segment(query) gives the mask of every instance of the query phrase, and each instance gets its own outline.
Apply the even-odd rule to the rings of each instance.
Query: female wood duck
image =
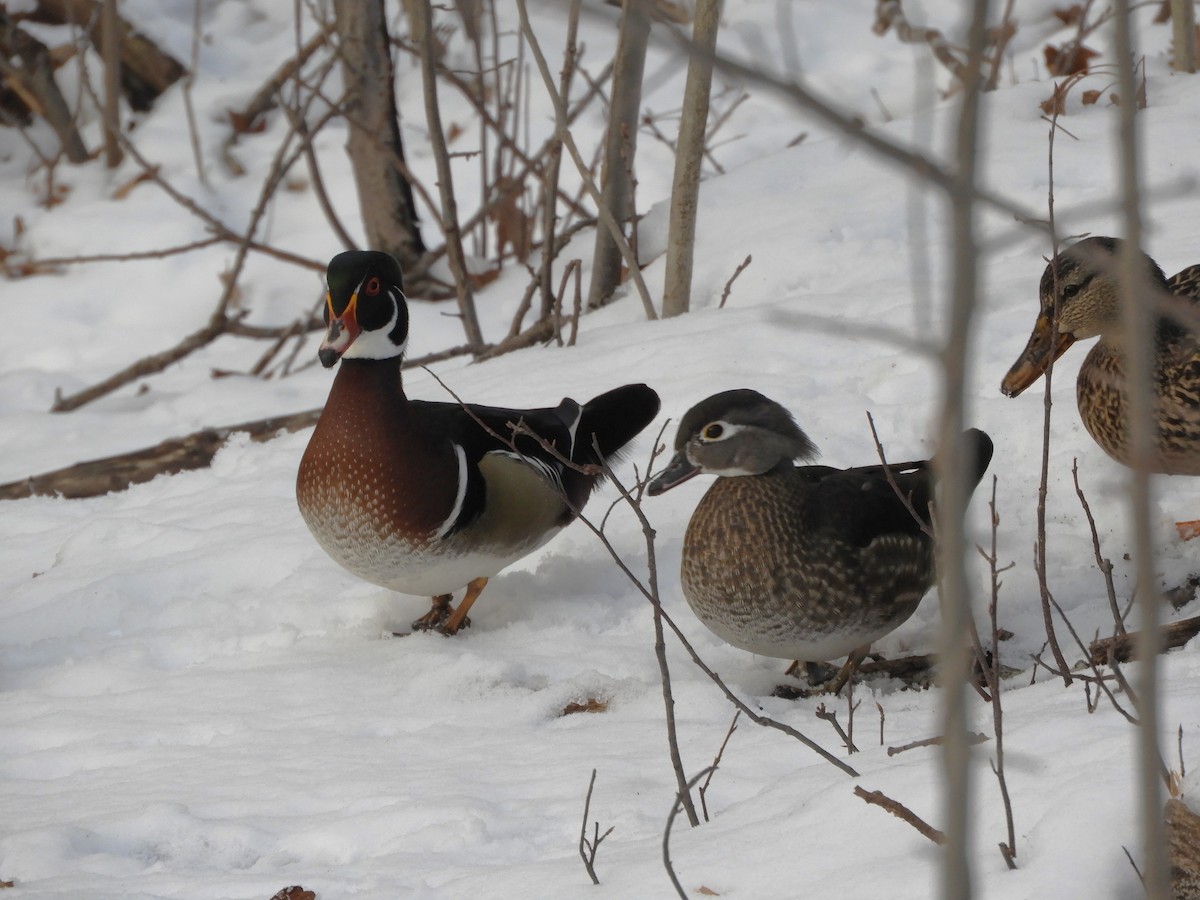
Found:
[[[1004,378],[1001,390],[1013,398],[1027,388],[1076,340],[1100,336],[1078,371],[1077,404],[1085,427],[1104,451],[1119,463],[1131,465],[1128,420],[1128,390],[1120,295],[1116,269],[1120,241],[1110,237],[1092,237],[1073,245],[1046,266],[1040,285],[1041,310],[1026,347]],[[1156,447],[1150,470],[1167,474],[1200,474],[1200,343],[1193,332],[1161,312],[1155,317],[1152,374]],[[1145,301],[1174,303],[1193,313],[1200,312],[1200,265],[1191,266],[1169,279],[1151,258],[1142,253],[1146,275],[1156,296],[1146,296]],[[1057,302],[1057,328],[1053,326]]]
[[[851,656],[831,688],[836,693],[873,642],[907,621],[934,580],[933,544],[926,519],[934,490],[929,461],[889,464],[895,482],[911,503],[911,511],[878,465],[847,469],[794,464],[793,459],[814,459],[818,450],[785,408],[754,390],[740,389],[715,394],[693,407],[679,424],[673,460],[648,486],[650,495],[660,494],[700,473],[719,475],[695,509],[684,536],[681,572],[683,592],[693,611],[709,629],[731,645],[762,655],[814,663]],[[966,436],[974,458],[969,465],[972,491],[990,463],[993,442],[982,431],[970,430]]]
[[[303,517],[321,547],[339,564],[369,582],[405,593],[432,596],[432,609],[412,626],[452,634],[468,623],[467,612],[490,577],[547,542],[575,518],[601,477],[564,464],[564,459],[580,466],[611,459],[656,416],[660,404],[654,391],[643,385],[625,385],[583,404],[565,398],[556,408],[522,410],[407,399],[399,372],[408,337],[408,314],[399,264],[387,253],[353,251],[336,255],[328,265],[325,317],[329,329],[319,349],[319,360],[328,368],[341,361],[330,395],[301,461],[297,479],[297,501]],[[513,433],[513,426],[522,421],[543,440]],[[465,585],[468,591],[456,610],[451,608],[452,592]]]

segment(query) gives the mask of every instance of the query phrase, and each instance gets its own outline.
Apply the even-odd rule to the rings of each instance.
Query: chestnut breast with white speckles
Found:
[[[398,368],[371,361],[342,361],[325,408],[302,459],[297,478],[297,499],[301,514],[318,543],[334,560],[362,579],[400,592],[429,596],[451,592],[480,576],[490,577],[552,537],[561,525],[562,503],[545,487],[540,494],[527,465],[515,460],[485,466],[495,472],[495,484],[488,484],[488,507],[470,527],[450,533],[465,472],[465,457],[447,437],[433,434],[401,392]],[[522,516],[504,518],[509,506],[522,503]]]
[[[732,645],[766,656],[822,662],[840,657],[891,632],[914,612],[934,577],[929,543],[916,535],[882,534],[863,547],[838,540],[820,527],[811,504],[812,487],[791,468],[756,476],[718,478],[696,508],[685,534],[681,574],[684,594],[694,612],[709,629]]]

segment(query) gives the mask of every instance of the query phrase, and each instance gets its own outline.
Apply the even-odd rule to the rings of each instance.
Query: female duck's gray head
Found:
[[[785,408],[756,391],[748,389],[736,389],[712,395],[693,407],[682,419],[675,440],[675,454],[668,467],[649,484],[649,494],[657,495],[700,473],[729,477],[759,475],[798,458],[808,460],[817,456],[817,448],[798,426]]]

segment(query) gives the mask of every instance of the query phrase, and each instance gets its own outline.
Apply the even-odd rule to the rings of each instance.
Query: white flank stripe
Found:
[[[463,447],[457,444],[452,444],[458,459],[458,486],[456,499],[449,515],[436,533],[436,537],[440,539],[446,535],[454,525],[462,511],[468,484],[467,461]]]
[[[577,412],[572,423],[568,426],[570,445],[569,450],[567,454],[568,458],[575,459],[575,453],[576,433],[578,426],[581,422],[583,410],[582,406],[577,404]]]

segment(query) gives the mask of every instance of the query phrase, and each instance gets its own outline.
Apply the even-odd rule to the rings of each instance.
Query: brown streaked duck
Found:
[[[1117,462],[1130,466],[1127,369],[1116,259],[1122,242],[1112,237],[1091,237],[1072,245],[1047,265],[1040,282],[1040,312],[1026,347],[1002,381],[1001,391],[1014,398],[1040,378],[1048,366],[1077,340],[1099,337],[1079,368],[1076,387],[1077,403],[1082,422],[1097,444]],[[1156,428],[1154,456],[1150,462],[1151,471],[1167,474],[1200,475],[1200,342],[1190,330],[1161,311],[1155,316],[1152,362],[1153,417]],[[1152,258],[1143,254],[1146,276],[1157,297],[1147,296],[1147,302],[1176,300],[1194,309],[1200,300],[1200,265],[1193,265],[1168,279]]]
[[[715,634],[732,645],[765,656],[817,663],[850,656],[830,690],[838,690],[872,644],[909,618],[936,578],[927,517],[935,483],[928,460],[889,465],[894,480],[910,501],[912,509],[897,494],[881,464],[844,469],[793,463],[814,458],[817,449],[784,407],[754,390],[738,389],[715,394],[690,409],[678,427],[673,460],[650,484],[649,493],[656,496],[701,473],[718,476],[693,512],[684,536],[681,569],[682,591],[695,614]],[[985,433],[972,429],[965,435],[972,455],[969,471],[972,490],[987,469],[993,444]]]
[[[514,409],[408,399],[402,386],[401,364],[408,340],[408,313],[400,266],[390,254],[353,250],[335,256],[328,265],[325,316],[328,328],[318,354],[326,369],[341,361],[329,397],[300,463],[295,490],[301,514],[318,543],[338,563],[364,580],[399,592],[432,597],[432,608],[412,626],[452,634],[468,623],[467,613],[492,575],[546,543],[576,517],[600,479],[563,463],[564,458],[580,466],[611,459],[655,417],[660,406],[656,392],[642,384],[620,386],[582,405],[568,398],[554,408]],[[513,436],[512,425],[522,421],[554,450],[527,435]],[[451,607],[454,590],[468,588],[457,610]]]

